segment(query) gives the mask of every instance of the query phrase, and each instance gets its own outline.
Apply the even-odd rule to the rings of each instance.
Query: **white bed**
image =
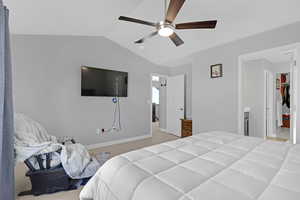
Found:
[[[157,145],[120,155],[109,160],[96,174],[83,189],[80,195],[80,200],[196,200],[251,200],[255,199],[264,200],[300,200],[300,145],[293,145],[286,143],[267,141],[258,138],[246,137],[224,132],[209,132]]]

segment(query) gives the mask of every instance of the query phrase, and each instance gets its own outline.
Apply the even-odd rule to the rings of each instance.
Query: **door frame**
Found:
[[[298,104],[297,97],[298,99],[298,92],[299,88],[298,83],[299,76],[298,71],[298,66],[299,68],[298,61],[299,61],[298,52],[300,49],[300,45],[297,46],[299,47],[294,49],[283,51],[284,54],[289,54],[293,57],[292,58],[290,62],[290,91],[293,91],[293,93],[289,93],[293,95],[290,95],[290,104],[292,105],[290,108],[290,116],[292,116],[290,120],[290,139],[292,139],[294,145],[295,144],[297,143],[297,112],[299,112],[299,110],[297,110]]]
[[[150,101],[149,99],[147,103],[149,104],[150,114],[150,134],[152,138],[153,134],[152,121],[152,86],[153,88],[152,79],[153,76],[157,76],[162,77],[167,79],[169,76],[161,74],[155,73],[150,73]]]
[[[293,103],[293,112],[294,114],[291,121],[292,123],[292,128],[289,130],[291,131],[290,136],[291,140],[293,144],[296,144],[297,140],[297,130],[299,127],[297,127],[297,122],[300,122],[300,118],[299,121],[297,117],[298,113],[300,116],[300,111],[297,107],[298,101],[297,103],[298,95],[298,89],[300,92],[300,88],[297,84],[300,77],[300,72],[298,69],[300,66],[299,61],[300,63],[300,54],[297,52],[300,52],[300,43],[295,43],[287,45],[271,48],[255,52],[245,54],[238,56],[238,117],[237,115],[238,122],[237,126],[238,134],[244,135],[243,106],[243,97],[242,93],[243,89],[243,64],[246,58],[252,55],[257,54],[273,49],[278,49],[278,48],[282,49],[282,53],[292,53],[293,55],[293,59],[295,63],[292,67],[294,73],[290,73],[294,75],[293,80],[294,85],[298,88],[294,89],[293,87],[294,94],[293,95],[293,99],[291,103]]]

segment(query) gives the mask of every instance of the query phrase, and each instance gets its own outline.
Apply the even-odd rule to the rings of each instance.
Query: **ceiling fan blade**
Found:
[[[169,37],[173,42],[176,46],[179,46],[183,44],[184,42],[175,32],[170,36]]]
[[[172,23],[175,19],[183,5],[185,1],[186,0],[171,0],[167,11],[166,18],[165,20],[170,23]]]
[[[150,22],[146,21],[133,18],[122,16],[121,17],[120,15],[119,20],[126,21],[130,22],[137,23],[145,25],[154,26],[155,28],[157,24],[155,23]]]
[[[154,32],[143,38],[134,42],[137,44],[139,44],[143,43],[148,39],[152,37],[153,37],[158,34],[158,31]]]
[[[176,24],[176,29],[214,29],[216,27],[217,21],[218,20],[211,20],[213,21],[208,21],[192,22],[186,23]]]

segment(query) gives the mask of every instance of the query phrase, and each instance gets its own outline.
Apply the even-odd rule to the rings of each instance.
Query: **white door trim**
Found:
[[[290,139],[292,139],[292,143],[295,144],[297,143],[297,108],[298,104],[297,99],[299,87],[298,84],[298,79],[299,77],[297,64],[299,66],[297,63],[298,57],[297,48],[294,49],[282,52],[285,54],[289,54],[292,55],[290,71],[290,116],[291,116],[290,121]]]

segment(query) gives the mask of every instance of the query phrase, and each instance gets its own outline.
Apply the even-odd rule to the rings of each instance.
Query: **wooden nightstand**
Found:
[[[181,136],[182,138],[190,136],[192,136],[192,120],[190,119],[181,119]]]

